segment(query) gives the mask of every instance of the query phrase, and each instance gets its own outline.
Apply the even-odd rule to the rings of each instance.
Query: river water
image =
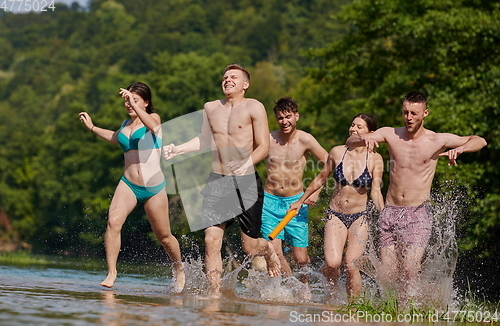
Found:
[[[0,266],[0,325],[206,325],[295,325],[308,314],[321,314],[326,308],[312,305],[294,305],[274,304],[267,302],[253,302],[232,296],[219,299],[208,299],[200,295],[189,293],[174,295],[168,293],[169,278],[133,274],[121,275],[111,291],[98,286],[104,275],[103,271],[99,272],[52,268],[30,268],[10,266]]]
[[[432,239],[428,246],[422,267],[420,291],[427,303],[431,301],[426,318],[404,314],[393,316],[375,314],[368,316],[357,313],[346,312],[346,299],[345,290],[340,290],[335,298],[327,298],[324,290],[326,281],[319,271],[319,265],[304,271],[308,275],[309,285],[308,289],[295,278],[268,277],[267,273],[254,270],[249,263],[235,264],[232,270],[227,270],[222,283],[223,296],[219,299],[207,298],[207,284],[201,261],[192,259],[185,261],[187,283],[182,294],[173,294],[168,290],[171,283],[169,276],[170,266],[158,265],[151,269],[145,268],[121,270],[113,289],[105,289],[99,285],[105,276],[105,271],[100,268],[89,269],[89,264],[59,263],[44,267],[36,266],[0,265],[0,325],[231,325],[305,325],[309,324],[392,325],[425,325],[433,324],[450,325],[442,317],[443,312],[463,310],[453,288],[453,276],[457,259],[457,249],[454,228],[460,196],[437,196],[433,208],[434,217]],[[374,302],[380,299],[381,288],[377,285],[379,264],[374,246],[370,246],[359,267],[364,272],[363,289],[365,297]],[[466,312],[475,322],[490,321],[500,322],[500,314],[495,309],[494,320],[489,312],[476,309]],[[457,321],[456,316],[450,313],[451,321]],[[433,313],[430,308],[441,310]],[[345,289],[344,282],[339,288]]]
[[[315,294],[314,283],[312,299],[305,301],[297,300],[295,291],[301,287],[296,284],[285,286],[286,280],[272,279],[258,272],[244,274],[243,280],[238,272],[225,279],[225,291],[221,299],[209,299],[204,297],[202,288],[196,286],[198,267],[194,264],[188,266],[188,275],[196,280],[188,285],[182,294],[170,294],[168,288],[171,281],[168,277],[162,276],[135,274],[121,274],[112,290],[102,288],[99,284],[105,275],[103,271],[86,271],[64,268],[21,267],[15,266],[0,266],[0,325],[177,325],[302,325],[317,324],[330,325],[334,324],[367,325],[427,325],[434,320],[415,320],[411,322],[396,323],[381,316],[373,316],[368,322],[359,315],[339,312],[333,306],[320,303],[321,295]],[[446,324],[439,320],[438,324]]]

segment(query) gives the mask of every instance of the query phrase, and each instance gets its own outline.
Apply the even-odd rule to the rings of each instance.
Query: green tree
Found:
[[[185,54],[171,55],[165,52],[156,56],[153,60],[153,69],[146,77],[155,86],[157,94],[159,98],[160,106],[165,108],[162,113],[165,120],[202,109],[205,102],[212,101],[221,97],[222,93],[221,89],[222,73],[228,61],[227,57],[219,53],[209,56],[202,56],[193,52]]]
[[[135,81],[144,81],[151,86],[159,113],[165,121],[202,109],[204,102],[223,97],[220,85],[222,71],[227,64],[237,62],[247,67],[252,73],[252,86],[248,95],[263,101],[269,110],[276,98],[290,94],[310,63],[308,59],[300,56],[300,50],[323,45],[326,39],[342,31],[341,25],[330,17],[345,0],[334,1],[274,0],[270,1],[178,0],[93,0],[86,12],[77,6],[59,6],[57,11],[19,15],[0,11],[0,46],[3,51],[0,66],[0,207],[7,213],[18,236],[33,245],[33,251],[48,253],[95,254],[100,252],[110,196],[123,169],[122,154],[119,148],[96,138],[83,128],[77,117],[78,111],[89,111],[98,125],[114,130],[127,117],[117,90]],[[158,247],[150,235],[150,228],[140,208],[129,219],[124,228],[124,247],[154,249]],[[172,195],[173,219],[182,220],[182,208],[177,197]],[[185,224],[173,223],[180,226],[177,232],[185,233]]]
[[[428,94],[430,114],[426,121],[426,127],[439,132],[449,132],[461,135],[476,134],[483,136],[490,145],[478,153],[461,155],[458,167],[448,168],[444,159],[439,163],[435,181],[437,186],[445,180],[454,180],[454,186],[466,189],[470,201],[468,221],[462,224],[461,250],[470,250],[478,256],[491,257],[500,253],[500,244],[495,240],[500,231],[500,200],[498,166],[499,156],[498,145],[500,106],[496,95],[500,80],[500,47],[500,2],[454,0],[433,2],[424,0],[411,2],[396,0],[357,0],[345,7],[338,17],[350,27],[349,32],[341,38],[320,49],[310,51],[309,55],[318,65],[304,82],[300,91],[305,100],[329,121],[329,128],[336,130],[345,130],[349,119],[356,111],[374,113],[382,125],[396,126],[401,125],[401,98],[407,91],[418,89]]]

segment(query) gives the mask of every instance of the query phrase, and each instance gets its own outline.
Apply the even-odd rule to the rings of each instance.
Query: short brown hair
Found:
[[[298,106],[296,102],[292,98],[288,97],[281,97],[276,103],[275,101],[275,105],[273,109],[274,113],[277,114],[280,112],[286,112],[297,113],[298,111]]]
[[[227,66],[226,67],[223,73],[223,75],[229,70],[233,70],[233,69],[242,71],[246,77],[249,82],[250,80],[250,74],[247,69],[238,64],[232,63],[234,64],[230,64]]]
[[[421,103],[425,104],[425,107],[427,107],[427,97],[423,92],[417,91],[409,91],[403,98],[402,103],[406,102],[413,103]]]

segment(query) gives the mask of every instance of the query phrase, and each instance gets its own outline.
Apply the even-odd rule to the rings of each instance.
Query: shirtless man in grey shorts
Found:
[[[224,71],[221,84],[225,98],[205,103],[203,112],[204,116],[201,133],[196,137],[185,143],[178,145],[171,144],[163,147],[164,159],[170,159],[178,155],[199,151],[211,147],[213,155],[210,176],[202,193],[204,197],[202,218],[217,218],[218,222],[210,223],[205,230],[205,266],[210,289],[210,297],[220,297],[223,268],[221,251],[225,229],[230,222],[229,218],[236,217],[240,226],[243,251],[249,256],[262,256],[266,259],[268,274],[273,278],[281,273],[281,264],[272,244],[259,236],[260,232],[263,195],[262,184],[254,166],[268,155],[269,147],[269,133],[267,116],[264,106],[259,101],[244,97],[250,85],[250,73],[238,64],[229,64]],[[235,208],[239,208],[240,212],[235,212]]]
[[[459,155],[465,152],[475,152],[486,146],[486,141],[478,136],[459,136],[448,133],[436,133],[423,127],[425,117],[429,114],[426,97],[422,92],[414,91],[406,94],[402,103],[402,116],[406,126],[398,128],[383,127],[373,133],[362,136],[352,135],[345,144],[350,147],[366,146],[370,152],[381,143],[388,143],[390,158],[390,182],[386,198],[386,205],[379,218],[380,241],[380,257],[382,265],[382,282],[394,285],[394,280],[401,279],[401,285],[397,289],[401,298],[407,299],[416,294],[421,261],[430,236],[432,221],[432,217],[426,204],[430,198],[431,187],[439,156],[448,156],[450,165],[457,165],[456,160]]]

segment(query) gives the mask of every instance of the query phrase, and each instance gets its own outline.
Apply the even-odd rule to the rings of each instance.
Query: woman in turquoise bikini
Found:
[[[347,294],[351,300],[359,296],[362,288],[362,281],[359,269],[355,265],[355,260],[362,256],[368,239],[367,210],[368,188],[371,187],[370,195],[376,208],[380,211],[384,207],[384,203],[380,188],[383,171],[383,161],[381,155],[377,153],[368,153],[366,147],[351,148],[344,145],[333,147],[330,152],[327,162],[321,171],[307,188],[301,198],[290,206],[290,210],[300,207],[305,199],[324,184],[332,172],[336,183],[327,211],[324,238],[325,265],[321,269],[328,282],[330,295],[337,289],[337,281],[340,275],[340,268],[343,261],[346,274],[346,280]],[[355,116],[349,129],[349,135],[356,134],[360,136],[373,132],[378,128],[375,118],[369,114],[361,113]]]
[[[178,240],[172,234],[170,229],[168,200],[165,188],[165,181],[160,166],[161,149],[162,145],[160,116],[154,112],[150,88],[146,84],[138,82],[131,85],[126,89],[120,88],[120,95],[125,99],[125,106],[130,118],[124,121],[119,129],[115,131],[100,128],[94,125],[90,116],[85,111],[79,114],[81,120],[94,134],[111,143],[120,145],[124,152],[125,166],[125,171],[117,186],[110,205],[107,227],[105,237],[106,258],[108,266],[108,275],[101,285],[105,287],[111,288],[116,280],[117,274],[116,266],[121,244],[121,229],[127,217],[139,202],[144,203],[144,208],[156,237],[163,246],[173,263],[175,277],[173,287],[173,292],[181,292],[184,286],[185,277]]]

